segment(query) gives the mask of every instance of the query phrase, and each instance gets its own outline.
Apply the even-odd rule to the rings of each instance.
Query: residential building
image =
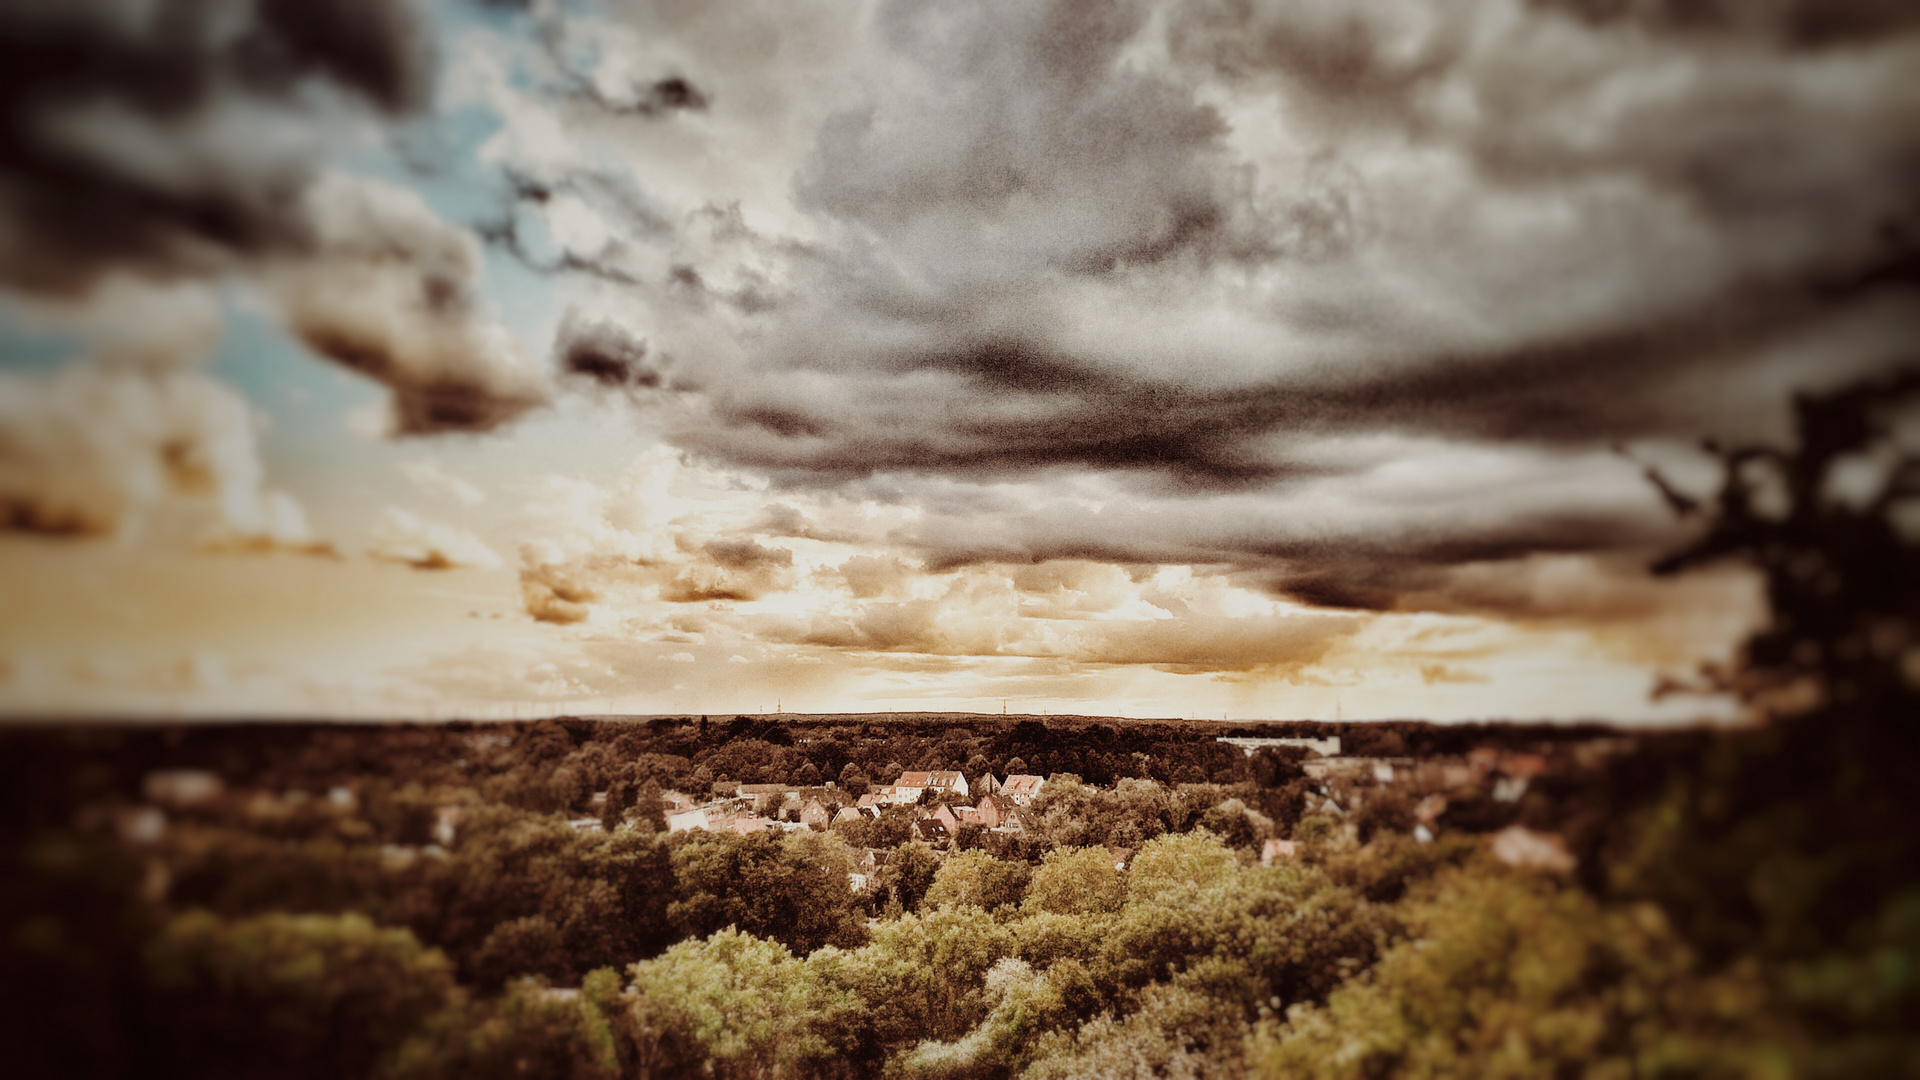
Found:
[[[1008,775],[1001,787],[1000,793],[1019,806],[1029,806],[1033,800],[1038,797],[1045,782],[1042,777],[1026,774]]]

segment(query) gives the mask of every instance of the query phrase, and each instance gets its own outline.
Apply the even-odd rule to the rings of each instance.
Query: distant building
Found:
[[[205,770],[158,770],[145,775],[142,784],[143,795],[151,802],[173,809],[205,805],[217,800],[225,791],[224,783],[218,775]]]
[[[924,791],[931,789],[944,793],[955,793],[965,797],[969,795],[969,785],[963,774],[957,771],[908,771],[902,773],[892,787],[903,793],[910,790],[912,794],[904,802],[916,802]]]
[[[1529,785],[1528,779],[1524,777],[1503,776],[1496,780],[1491,795],[1496,801],[1507,802],[1516,802],[1525,794]]]
[[[1297,857],[1297,843],[1291,840],[1269,839],[1264,842],[1261,857],[1261,865],[1270,865],[1277,859],[1284,858],[1289,859]]]
[[[832,820],[833,814],[818,798],[807,801],[799,812],[799,823],[817,831],[824,831]]]
[[[1495,833],[1490,848],[1496,859],[1509,866],[1554,872],[1570,872],[1576,867],[1576,860],[1568,851],[1562,838],[1556,834],[1536,832],[1515,824]]]
[[[1006,806],[1002,809],[999,824],[993,827],[993,831],[1005,834],[1023,834],[1031,828],[1031,816],[1030,812],[1016,804]]]
[[[1033,799],[1037,798],[1045,782],[1042,777],[1028,774],[1008,775],[1001,786],[1000,793],[1017,805],[1024,807],[1030,805]]]
[[[707,804],[671,814],[668,819],[669,833],[695,829],[718,831],[730,828],[737,814],[734,804],[730,801],[722,801]]]
[[[1226,737],[1220,737],[1217,741],[1240,747],[1247,756],[1251,756],[1259,749],[1265,747],[1304,747],[1321,756],[1339,756],[1341,744],[1339,736],[1320,739],[1302,738]]]

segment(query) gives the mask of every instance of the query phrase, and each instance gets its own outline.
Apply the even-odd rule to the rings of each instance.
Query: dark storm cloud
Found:
[[[979,215],[1018,220],[1034,257],[1068,271],[1099,272],[1123,263],[1151,263],[1203,242],[1222,229],[1226,213],[1201,155],[1224,132],[1220,116],[1165,81],[1119,66],[1118,53],[1144,24],[1144,4],[998,4],[971,11],[936,4],[902,3],[883,8],[880,30],[894,48],[940,82],[941,92],[910,101],[911,121],[896,102],[840,112],[827,123],[800,190],[802,203],[899,239],[931,229],[963,229]]]
[[[409,3],[363,5],[327,0],[263,0],[257,3],[212,4],[180,0],[135,5],[104,0],[27,0],[0,8],[0,206],[9,234],[0,250],[0,278],[36,290],[78,291],[103,271],[126,266],[163,273],[204,268],[230,255],[297,250],[310,240],[309,224],[298,214],[298,196],[317,164],[315,89],[325,85],[389,114],[422,105],[430,72],[430,43],[421,9]]]
[[[1727,0],[1532,0],[1532,6],[1545,10],[1559,10],[1598,25],[1631,23],[1670,33],[1746,33],[1810,48],[1876,40],[1920,23],[1920,11],[1900,0],[1792,0],[1788,2],[1756,4]]]
[[[1754,350],[1833,320],[1835,305],[1809,284],[1755,286],[1661,318],[1591,332],[1541,338],[1506,350],[1438,355],[1375,370],[1317,371],[1218,388],[1184,384],[1176,367],[1147,377],[1110,370],[1094,358],[1065,358],[1023,341],[996,342],[964,351],[898,355],[879,362],[874,381],[848,378],[833,395],[793,395],[783,383],[722,387],[712,394],[721,426],[683,433],[686,443],[804,486],[904,470],[981,478],[1066,466],[1168,475],[1184,487],[1235,487],[1340,470],[1340,466],[1265,449],[1273,438],[1300,444],[1316,436],[1380,430],[1585,447],[1613,440],[1699,432],[1703,414],[1736,420],[1780,406],[1778,387],[1729,381],[1707,402],[1693,396],[1698,385],[1749,363]],[[1868,345],[1860,355],[1833,358],[1815,384],[1851,378],[1893,359],[1888,345]]]
[[[590,100],[614,113],[630,112],[645,117],[656,117],[678,111],[701,111],[708,107],[707,97],[692,83],[682,76],[670,76],[641,85],[634,86],[617,96],[610,96],[596,89],[589,94]]]
[[[657,389],[663,384],[664,378],[658,358],[650,356],[647,343],[631,331],[608,319],[586,315],[576,310],[569,310],[556,333],[554,349],[556,365],[561,372],[583,378],[610,389]]]
[[[1909,5],[1887,2],[1765,4],[1568,2],[1534,4],[1529,15],[1506,3],[1474,2],[1436,8],[1402,3],[1347,4],[1329,0],[1280,5],[1229,0],[1197,0],[1170,22],[1173,54],[1233,80],[1284,85],[1296,105],[1340,135],[1368,125],[1462,147],[1494,178],[1521,183],[1560,183],[1609,171],[1632,175],[1686,196],[1698,211],[1723,225],[1728,252],[1759,270],[1787,263],[1841,269],[1900,239],[1887,230],[1914,226],[1920,165],[1910,45],[1899,42],[1920,22]]]
[[[0,284],[41,299],[84,296],[112,275],[207,280],[233,275],[253,278],[278,300],[291,330],[317,354],[387,385],[394,392],[394,431],[405,434],[492,429],[544,401],[546,391],[486,314],[478,293],[481,262],[473,238],[442,221],[411,191],[330,171],[324,162],[349,126],[369,116],[392,120],[426,105],[434,72],[429,16],[418,3],[357,4],[331,0],[258,0],[228,3],[35,0],[0,8]]]
[[[1785,437],[1791,392],[1839,384],[1901,361],[1920,326],[1913,286],[1920,259],[1920,23],[1901,5],[1591,3],[1193,0],[1184,3],[882,4],[869,90],[827,114],[794,189],[816,232],[806,248],[755,257],[779,263],[780,302],[722,312],[669,275],[640,289],[650,346],[683,358],[691,392],[671,439],[710,459],[768,474],[779,483],[927,507],[927,519],[896,537],[931,568],[1069,558],[1219,564],[1285,594],[1331,605],[1527,611],[1530,600],[1486,587],[1487,568],[1561,557],[1590,558],[1612,576],[1677,540],[1685,527],[1615,444]]]

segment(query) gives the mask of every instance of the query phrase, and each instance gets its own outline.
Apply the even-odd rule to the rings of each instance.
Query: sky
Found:
[[[522,717],[557,714],[927,710],[1206,718],[1693,721],[1737,718],[1733,701],[1669,688],[1727,661],[1767,613],[1756,575],[1731,563],[1657,577],[1647,567],[1698,534],[1721,474],[1711,446],[1792,445],[1791,399],[1910,363],[1920,212],[1920,10],[1878,0],[1196,0],[1077,2],[551,0],[344,5],[330,0],[17,0],[0,9],[0,713],[7,717]]]

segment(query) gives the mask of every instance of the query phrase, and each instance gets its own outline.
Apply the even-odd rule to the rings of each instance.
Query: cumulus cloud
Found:
[[[508,421],[546,400],[541,376],[519,356],[511,333],[485,316],[476,288],[481,262],[478,244],[466,231],[445,224],[414,191],[370,179],[329,172],[315,180],[306,193],[306,205],[316,232],[313,252],[276,269],[272,287],[290,328],[318,353],[391,388],[393,429],[400,434],[424,434],[447,430],[485,431]]]
[[[301,547],[314,546],[303,511],[289,495],[266,488],[255,442],[253,414],[243,398],[223,384],[193,371],[148,371],[86,366],[48,375],[0,373],[0,528],[58,535],[136,535],[149,529],[189,528],[207,540]]]
[[[375,558],[430,570],[470,567],[493,569],[503,565],[501,558],[470,532],[447,525],[428,521],[403,508],[388,506],[375,529],[368,553]]]
[[[569,309],[556,332],[554,347],[555,368],[560,372],[609,389],[647,390],[660,388],[666,381],[660,358],[650,356],[647,341],[608,317],[588,315],[578,309]]]

